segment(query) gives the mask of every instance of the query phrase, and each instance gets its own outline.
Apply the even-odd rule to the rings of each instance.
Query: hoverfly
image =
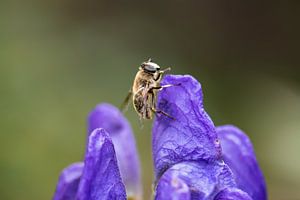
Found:
[[[157,92],[163,89],[168,87],[175,86],[170,84],[161,86],[160,82],[164,73],[167,71],[171,70],[171,68],[167,68],[163,70],[161,70],[159,65],[151,61],[151,57],[149,60],[144,62],[140,65],[139,70],[136,75],[134,80],[133,85],[126,98],[122,106],[122,110],[129,105],[127,104],[132,97],[134,108],[138,114],[141,120],[144,119],[152,119],[153,113],[157,113],[162,114],[172,119],[175,119],[165,112],[161,110],[156,110],[156,104]]]

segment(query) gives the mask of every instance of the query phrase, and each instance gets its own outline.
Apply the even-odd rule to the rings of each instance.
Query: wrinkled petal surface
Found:
[[[134,137],[133,132],[129,123],[120,111],[115,107],[109,104],[104,103],[98,105],[91,112],[88,119],[88,132],[91,133],[94,129],[99,128],[104,128],[109,134],[112,139],[114,146],[120,170],[123,181],[126,187],[127,193],[130,196],[135,196],[138,200],[142,195],[140,171],[140,165]]]
[[[109,136],[107,132],[103,129],[95,129],[91,134],[88,142],[88,146],[85,157],[83,173],[79,185],[77,195],[77,200],[110,200],[115,199],[122,200],[126,200],[126,196],[125,187],[122,181],[118,166],[114,148],[112,141]]]
[[[239,189],[235,188],[229,188],[222,190],[215,198],[214,200],[253,200],[247,193]]]
[[[82,175],[83,167],[83,163],[81,162],[77,162],[79,163],[74,163],[69,166],[62,171],[57,184],[56,190],[54,195],[53,200],[74,200],[75,198],[79,183],[81,175]]]
[[[238,188],[248,193],[253,199],[258,200],[267,200],[267,195],[266,186],[262,172],[259,167],[251,142],[245,133],[244,133],[238,128],[231,125],[224,125],[226,126],[221,126],[216,129],[220,139],[223,153],[223,157],[224,161],[232,170],[236,180]]]
[[[175,183],[179,180],[187,185],[189,189],[191,194],[190,199],[195,200],[206,200],[213,199],[217,193],[225,188],[230,187],[235,187],[235,183],[234,178],[232,173],[226,164],[218,161],[211,163],[204,161],[198,161],[196,162],[183,162],[175,165],[170,168],[164,173],[160,179],[156,190],[157,200],[162,200],[164,196],[168,196],[170,193],[170,185]]]
[[[213,160],[221,159],[221,148],[217,136],[214,125],[212,121],[203,108],[203,98],[201,86],[196,79],[188,75],[169,75],[164,77],[161,83],[162,85],[173,84],[179,84],[181,85],[165,88],[158,95],[158,109],[164,111],[176,119],[174,120],[163,115],[158,114],[155,120],[152,132],[153,133],[152,146],[156,178],[157,178],[166,170],[174,164],[182,161]]]

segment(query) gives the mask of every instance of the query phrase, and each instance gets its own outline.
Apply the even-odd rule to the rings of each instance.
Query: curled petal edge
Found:
[[[190,192],[190,199],[212,199],[219,192],[223,189],[228,188],[236,187],[233,175],[231,171],[226,164],[218,161],[214,162],[200,161],[197,162],[184,162],[176,164],[171,167],[161,176],[159,180],[156,188],[156,192],[157,200],[159,200],[158,196],[159,197],[168,196],[174,187],[171,185],[180,181],[181,185],[187,186]]]

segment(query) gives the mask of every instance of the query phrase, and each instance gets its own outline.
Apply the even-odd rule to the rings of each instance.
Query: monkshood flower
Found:
[[[171,87],[161,91],[158,98],[158,108],[177,118],[174,120],[169,119],[164,116],[157,116],[154,123],[152,147],[156,181],[157,185],[156,190],[156,199],[243,199],[263,200],[267,199],[265,182],[256,160],[252,146],[247,136],[240,130],[232,126],[223,126],[216,129],[212,121],[204,109],[203,104],[203,96],[201,86],[192,76],[177,76],[171,75],[164,78],[162,84],[170,84],[179,85],[181,86]]]
[[[154,161],[155,176],[154,187],[154,199],[159,200],[267,200],[266,187],[263,176],[256,159],[253,148],[248,137],[236,127],[227,125],[216,128],[204,109],[201,85],[192,76],[178,76],[170,75],[163,79],[162,84],[171,84],[180,85],[164,89],[158,95],[158,108],[170,114],[175,120],[163,115],[157,115],[154,122],[152,134],[152,153]],[[88,130],[89,136],[84,163],[75,163],[64,169],[60,176],[53,200],[71,199],[88,200],[141,199],[142,195],[140,178],[139,163],[131,128],[126,120],[117,109],[108,104],[101,104],[91,112],[88,122]]]
[[[126,192],[128,198],[139,200],[142,198],[142,194],[140,172],[140,166],[134,137],[130,125],[119,110],[112,105],[103,103],[95,107],[88,116],[88,139],[84,163],[76,163],[71,165],[63,170],[60,176],[53,199],[56,200],[71,200],[76,199],[81,200],[116,199],[126,199]]]

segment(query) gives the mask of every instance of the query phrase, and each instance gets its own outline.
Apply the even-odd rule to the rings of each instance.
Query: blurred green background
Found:
[[[300,109],[299,28],[299,2],[266,3],[258,1],[250,2],[230,1],[191,3],[180,1],[149,2],[127,2],[53,0],[39,1],[1,0],[0,5],[0,148],[0,199],[15,200],[51,199],[60,171],[70,163],[81,160],[84,152],[86,128],[86,116],[97,103],[109,102],[117,106],[121,104],[131,85],[139,64],[151,56],[160,66],[171,66],[173,74],[192,74],[202,83],[205,100],[205,108],[216,125],[233,123],[248,133],[254,145],[260,165],[265,175],[270,199],[279,200],[300,199]],[[151,136],[151,122],[146,122],[145,127],[140,129],[137,115],[131,107],[126,114],[134,129],[142,164],[145,199],[149,199],[152,181]]]

